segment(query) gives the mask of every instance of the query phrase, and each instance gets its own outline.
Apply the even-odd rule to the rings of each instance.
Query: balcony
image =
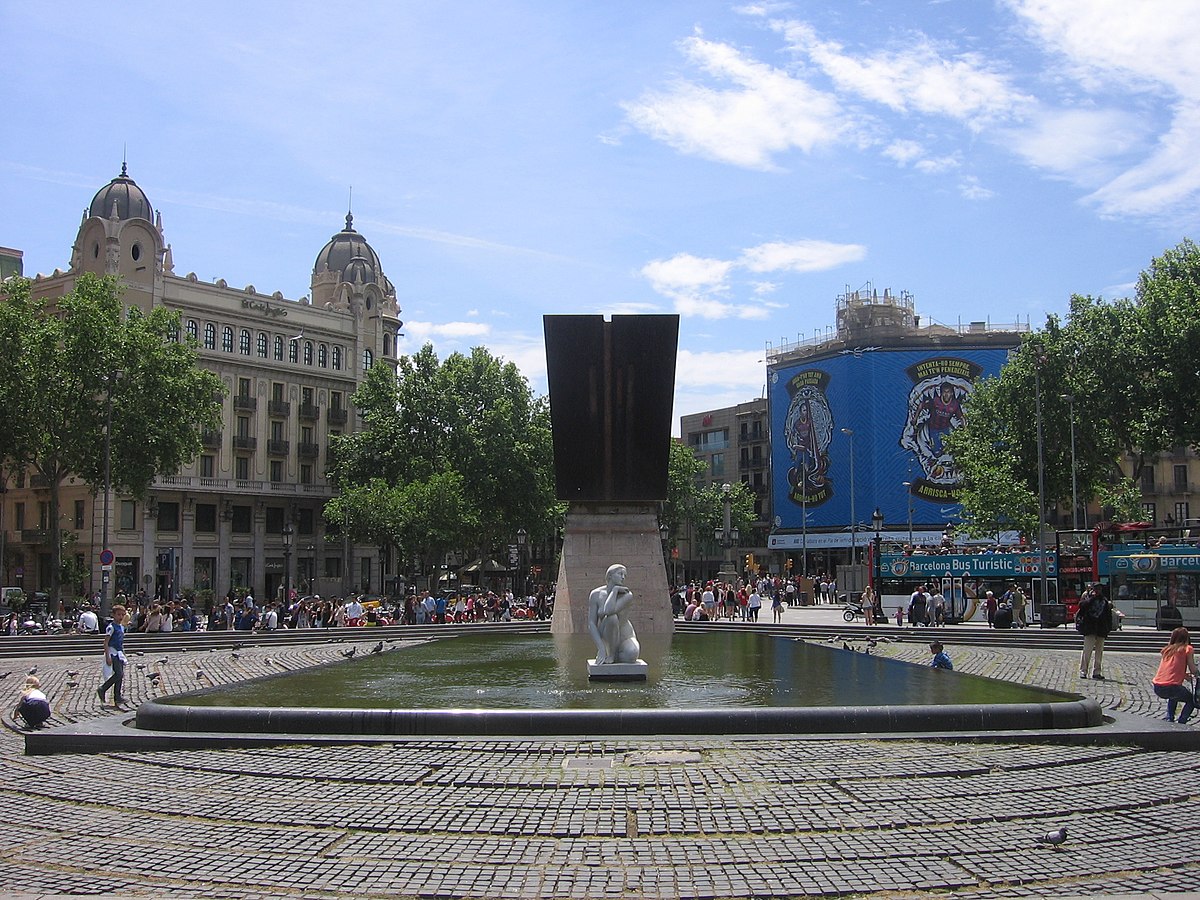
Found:
[[[320,413],[319,407],[315,404],[309,403],[301,403],[298,408],[298,415],[300,420],[305,421],[319,421]]]
[[[257,399],[249,395],[235,395],[233,398],[233,409],[244,411],[256,411],[257,407]]]
[[[315,443],[302,442],[298,444],[297,451],[298,457],[304,459],[315,459],[319,457],[320,453],[320,446]]]
[[[233,436],[233,450],[254,451],[257,446],[257,441],[255,437],[240,435]]]
[[[290,444],[289,440],[281,439],[272,439],[267,441],[267,451],[269,455],[276,456],[284,456],[288,455]]]
[[[277,417],[288,417],[290,414],[290,402],[285,400],[270,400],[268,403],[268,412],[270,416]]]
[[[206,449],[219,449],[222,444],[222,433],[219,431],[203,431],[201,437],[202,446]]]
[[[348,419],[348,410],[341,408],[329,408],[327,412],[327,417],[329,425],[335,425],[339,426],[347,424]]]
[[[50,534],[48,529],[37,529],[20,529],[21,542],[28,544],[48,544],[50,539]]]
[[[50,482],[48,476],[41,474],[35,474],[30,477],[29,482],[31,489],[46,489],[50,487]]]

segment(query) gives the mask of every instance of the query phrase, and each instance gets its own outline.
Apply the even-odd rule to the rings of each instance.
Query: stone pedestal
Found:
[[[588,601],[591,590],[605,584],[608,566],[620,564],[627,568],[626,584],[635,594],[629,618],[640,640],[652,634],[671,634],[674,630],[669,588],[657,518],[657,504],[603,503],[572,503],[568,510],[565,522],[563,547],[557,583],[551,631],[556,634],[587,634]]]
[[[648,665],[644,660],[639,659],[631,663],[610,663],[597,665],[595,659],[587,659],[587,666],[589,680],[624,681],[647,680]]]

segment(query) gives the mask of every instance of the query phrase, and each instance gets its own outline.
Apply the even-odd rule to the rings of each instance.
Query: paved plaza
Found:
[[[0,831],[4,846],[4,897],[106,894],[121,897],[721,898],[823,895],[897,896],[935,891],[966,897],[1163,895],[1200,889],[1200,754],[1118,746],[972,742],[827,738],[418,739],[370,744],[25,756],[22,736],[6,728],[0,738],[5,774],[0,791]],[[1158,657],[1148,653],[1106,653],[1106,682],[1078,680],[1076,652],[955,645],[953,629],[941,636],[961,671],[1090,694],[1108,711],[1158,720],[1165,705],[1147,690]],[[35,664],[61,724],[110,714],[97,701],[98,659],[93,657],[0,659],[2,682],[14,697],[23,673]],[[336,660],[347,644],[310,644],[203,652],[204,680],[218,683]],[[145,654],[129,669],[132,702],[196,687],[197,653]],[[875,648],[887,656],[925,663],[927,633]],[[1060,850],[1036,844],[1037,836],[1065,824],[1069,838]]]

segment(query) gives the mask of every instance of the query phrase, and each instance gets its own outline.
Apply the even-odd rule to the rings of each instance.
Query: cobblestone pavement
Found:
[[[425,739],[369,745],[24,757],[19,733],[0,731],[5,776],[0,786],[0,834],[4,842],[3,897],[31,898],[68,894],[190,898],[306,897],[705,898],[946,892],[965,897],[1156,895],[1198,889],[1200,877],[1200,755],[1113,747],[877,740],[752,738],[463,740]],[[1147,690],[1156,655],[1106,653],[1107,682],[1077,680],[1077,653],[949,647],[959,670],[1091,694],[1107,709],[1160,718],[1164,705]],[[133,658],[129,671],[132,702],[202,683],[217,683],[334,660],[346,644],[290,647]],[[0,660],[12,696],[23,673],[35,663],[60,723],[99,716],[97,658]],[[879,644],[883,654],[924,663],[929,653],[924,642]],[[1068,826],[1069,838],[1061,851],[1035,844],[1035,837],[1058,825]]]

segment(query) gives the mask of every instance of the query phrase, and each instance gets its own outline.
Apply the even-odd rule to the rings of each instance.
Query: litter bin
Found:
[[[1044,628],[1055,627],[1066,624],[1066,606],[1062,604],[1043,604],[1038,609],[1040,620],[1040,625]]]

